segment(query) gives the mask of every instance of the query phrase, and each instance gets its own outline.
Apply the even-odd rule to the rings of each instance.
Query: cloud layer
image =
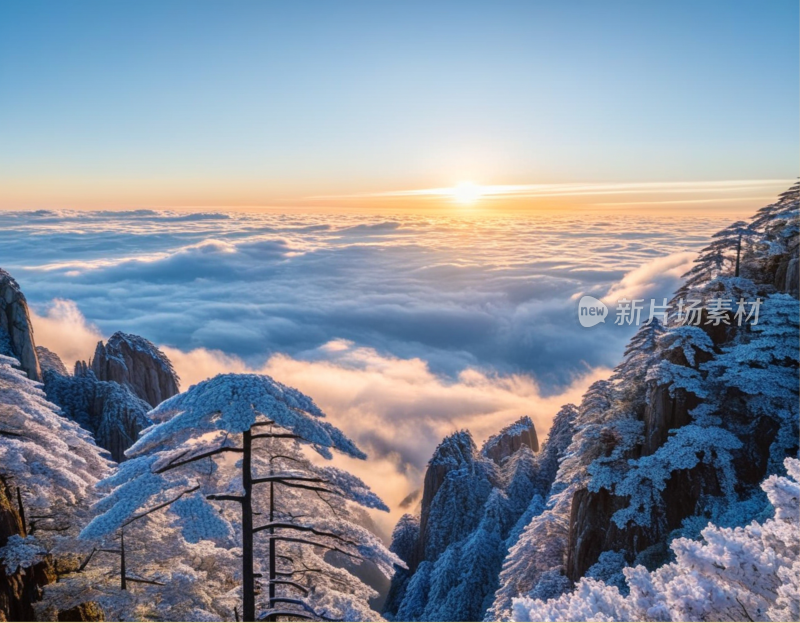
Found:
[[[498,218],[459,217],[295,216],[269,214],[178,214],[143,210],[132,212],[61,213],[47,212],[0,214],[0,264],[15,275],[39,315],[45,315],[54,298],[70,300],[103,335],[122,329],[184,351],[203,348],[241,357],[249,366],[259,366],[277,352],[299,358],[336,338],[402,358],[421,358],[434,372],[455,378],[464,368],[533,376],[545,392],[558,391],[588,369],[615,364],[628,333],[604,326],[588,334],[576,322],[574,296],[582,294],[605,296],[611,288],[640,288],[668,297],[678,280],[674,265],[662,272],[666,256],[677,257],[681,266],[722,223],[708,219],[674,220],[601,214],[591,221],[569,216],[534,216]],[[653,272],[646,284],[633,270]]]

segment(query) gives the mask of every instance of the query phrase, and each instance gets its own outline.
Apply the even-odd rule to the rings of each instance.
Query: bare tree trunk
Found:
[[[124,540],[124,533],[122,530],[120,533],[120,539],[121,543],[120,547],[121,563],[120,561],[121,571],[121,577],[120,586],[121,590],[127,590],[127,579],[126,558]]]
[[[738,238],[737,249],[736,261],[735,270],[735,277],[739,277],[740,273],[740,259],[742,239],[742,234],[740,234]]]
[[[269,606],[271,610],[275,607],[276,587],[275,582],[277,578],[276,565],[276,546],[277,542],[274,536],[275,532],[275,528],[270,528],[269,551]],[[274,523],[275,500],[274,502],[275,490],[275,484],[272,480],[270,483],[270,506],[269,519],[270,523]],[[270,621],[276,620],[276,617],[270,617]]]
[[[28,534],[27,525],[24,507],[20,487],[16,487],[16,491],[18,506],[18,510],[21,522],[22,530],[22,537],[25,538]]]
[[[244,622],[255,622],[255,598],[253,536],[252,487],[252,473],[251,469],[252,457],[252,432],[248,430],[243,433],[242,485],[244,492],[242,500],[242,543],[243,547],[242,570],[243,579],[242,584],[242,592],[243,608],[242,617]]]

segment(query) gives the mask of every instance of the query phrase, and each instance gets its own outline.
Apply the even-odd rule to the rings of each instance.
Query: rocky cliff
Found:
[[[524,416],[517,421],[504,428],[498,434],[491,437],[483,444],[482,453],[499,465],[525,445],[534,452],[539,452],[538,439],[534,425],[530,417]]]
[[[461,431],[444,439],[433,454],[426,471],[419,516],[406,515],[402,518],[393,535],[392,549],[409,565],[409,570],[398,570],[383,609],[387,616],[403,620],[479,620],[491,602],[509,537],[537,494],[542,498],[537,475],[540,471],[536,431],[531,420],[525,416],[488,440],[480,452],[468,431]]]
[[[41,371],[43,376],[49,371],[57,373],[66,377],[69,373],[65,365],[57,354],[42,346],[36,346],[36,353],[40,363]]]
[[[179,392],[179,379],[166,355],[145,338],[135,335],[118,332],[113,334],[106,344],[99,342],[89,366],[98,380],[118,383],[130,389],[132,393],[154,407]]]
[[[606,444],[616,444],[618,455],[607,462],[608,478],[595,458],[594,476],[586,487],[575,490],[570,513],[566,573],[573,582],[587,574],[603,552],[624,552],[626,562],[656,566],[666,560],[668,541],[676,535],[696,536],[694,526],[712,521],[736,526],[749,521],[745,505],[759,506],[761,495],[758,483],[771,473],[780,472],[783,457],[797,453],[798,439],[797,343],[798,249],[798,211],[800,191],[797,185],[774,204],[760,211],[745,230],[740,275],[735,275],[734,248],[721,261],[706,249],[679,295],[707,301],[719,298],[762,302],[759,324],[739,324],[734,317],[735,304],[724,322],[714,323],[705,311],[698,327],[671,328],[651,345],[654,358],[643,378],[622,367],[618,371],[606,427],[599,427],[598,441],[585,449],[586,454],[611,456],[615,447],[599,448],[605,431]],[[623,404],[634,414],[631,424],[640,423],[641,436],[624,448],[610,430]],[[657,470],[666,471],[667,478],[642,486]],[[641,496],[649,497],[639,510],[630,511]],[[690,446],[695,457],[678,458]],[[625,386],[625,397],[617,389]]]
[[[41,371],[37,356],[29,312],[26,300],[17,283],[9,273],[0,268],[0,353],[12,356],[19,361],[21,367],[32,380],[41,381]]]
[[[64,414],[92,433],[98,445],[109,451],[113,460],[120,462],[125,460],[124,451],[136,441],[140,431],[151,424],[146,414],[154,406],[177,393],[179,380],[168,358],[149,341],[139,336],[117,332],[104,344],[100,341],[90,362],[76,361],[73,375],[68,374],[58,356],[45,349],[40,349],[45,389],[48,399],[58,405]]]

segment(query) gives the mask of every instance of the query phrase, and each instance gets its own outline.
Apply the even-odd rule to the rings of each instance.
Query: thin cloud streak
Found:
[[[785,179],[769,179],[765,180],[741,180],[686,182],[597,183],[544,184],[500,185],[479,185],[481,198],[504,197],[532,198],[537,197],[559,197],[601,195],[632,194],[718,193],[757,190],[761,192],[768,188],[782,189],[792,184],[795,180]],[[438,187],[433,188],[316,196],[308,197],[307,200],[328,200],[372,198],[445,197],[453,197],[456,187]]]

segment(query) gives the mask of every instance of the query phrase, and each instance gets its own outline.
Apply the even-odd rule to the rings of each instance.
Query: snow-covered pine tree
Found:
[[[705,283],[721,275],[726,274],[738,277],[740,273],[740,264],[743,251],[743,244],[747,245],[752,237],[756,236],[757,232],[744,221],[737,221],[728,227],[713,235],[711,243],[700,252],[699,256],[691,270],[684,276],[686,280],[683,288],[678,293],[683,294],[699,284]]]
[[[241,558],[230,539],[220,545],[209,540],[191,542],[184,538],[172,514],[153,512],[128,525],[121,534],[113,534],[100,541],[84,541],[80,564],[76,570],[59,578],[59,582],[46,587],[41,601],[36,608],[39,620],[51,620],[53,612],[72,611],[81,604],[92,602],[99,604],[107,620],[118,621],[152,620],[169,621],[215,621],[236,619],[235,610],[241,607],[240,574]]]
[[[14,491],[21,521],[20,534],[13,534],[0,547],[0,561],[9,575],[38,562],[48,553],[70,551],[70,540],[88,518],[86,514],[94,493],[93,488],[97,480],[108,473],[110,462],[93,442],[89,433],[58,413],[58,407],[47,401],[40,383],[32,381],[18,368],[19,362],[11,357],[0,355],[0,477],[7,488]]]
[[[575,421],[578,416],[578,410],[573,404],[567,404],[559,410],[537,460],[536,480],[540,487],[539,493],[533,497],[528,508],[511,531],[505,542],[506,555],[498,579],[498,587],[484,620],[508,620],[510,616],[512,599],[521,594],[535,594],[541,597],[556,595],[569,588],[571,584],[563,573],[568,540],[569,514],[573,488],[565,494],[566,482],[555,483],[554,479],[572,441]],[[596,388],[598,397],[603,394],[598,387],[606,388],[604,382]]]
[[[312,620],[330,618],[353,620],[378,617],[365,602],[374,592],[346,570],[330,564],[327,553],[338,553],[354,563],[370,559],[387,577],[404,562],[385,548],[376,536],[356,523],[350,505],[389,510],[361,480],[342,470],[313,463],[302,447],[312,448],[329,460],[333,449],[353,458],[367,458],[340,430],[331,425],[309,397],[266,376],[227,374],[207,380],[162,403],[148,415],[157,423],[144,431],[117,472],[101,483],[108,495],[96,505],[97,515],[81,534],[86,539],[103,539],[162,509],[167,509],[188,543],[211,541],[223,547],[232,537],[241,543],[242,620],[275,620],[279,615]]]
[[[770,476],[761,485],[774,509],[774,517],[761,523],[755,521],[743,527],[720,528],[710,524],[703,530],[701,540],[677,539],[670,544],[676,560],[651,572],[642,566],[623,569],[631,593],[623,597],[618,588],[594,579],[583,579],[577,584],[575,591],[547,601],[526,597],[515,600],[513,613],[515,621],[582,621],[591,620],[614,621],[796,621],[800,615],[800,484],[800,460],[787,458],[784,465],[789,477]]]

